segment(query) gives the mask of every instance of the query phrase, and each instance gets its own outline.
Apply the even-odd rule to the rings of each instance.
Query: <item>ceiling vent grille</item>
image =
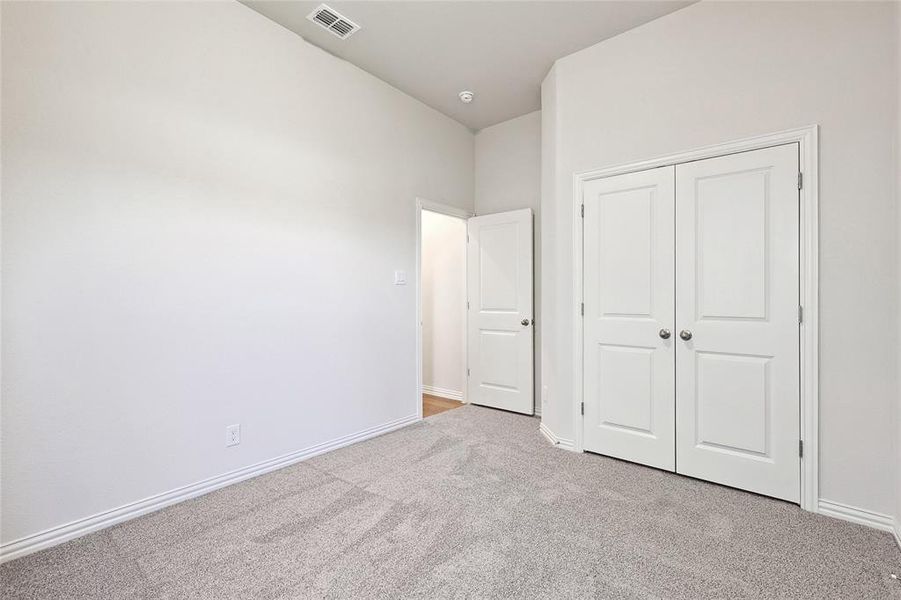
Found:
[[[325,4],[321,4],[308,15],[307,19],[315,23],[341,39],[347,39],[361,27]]]

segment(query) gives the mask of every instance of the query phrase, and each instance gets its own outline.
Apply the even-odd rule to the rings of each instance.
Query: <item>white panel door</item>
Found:
[[[799,419],[799,238],[798,145],[791,144],[678,165],[676,169],[676,323],[680,333],[675,336],[677,396],[677,472],[798,503],[800,496]]]
[[[468,361],[469,365],[468,398],[471,403],[533,415],[533,254],[532,213],[529,208],[509,212],[473,217],[468,220],[467,272],[469,305],[468,332]]]
[[[674,168],[670,166],[588,182],[583,189],[584,214],[583,227],[584,371],[584,398],[583,439],[584,449],[668,470],[674,470],[674,411],[674,258]]]

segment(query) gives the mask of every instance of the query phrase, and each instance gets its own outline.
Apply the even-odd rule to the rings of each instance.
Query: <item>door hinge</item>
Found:
[[[797,180],[798,190],[801,190],[803,186],[803,174],[799,171]]]
[[[470,237],[468,233],[467,232],[466,239],[467,243],[471,242],[470,241]]]
[[[467,300],[466,305],[467,310],[471,309],[470,308],[470,301]]]
[[[580,210],[581,216],[584,220],[585,207],[585,206],[586,205],[582,204]]]
[[[467,377],[471,376],[470,375],[470,370],[471,369],[467,368]]]
[[[580,315],[583,316],[584,316],[584,308],[585,310],[584,301],[580,306]]]
[[[803,323],[803,306],[799,305],[798,310],[798,320],[799,324]]]
[[[799,440],[799,457],[802,457],[803,459],[804,453],[804,445],[803,440]]]
[[[581,405],[580,409],[581,411],[581,415],[585,416],[584,415],[584,402],[582,402]]]

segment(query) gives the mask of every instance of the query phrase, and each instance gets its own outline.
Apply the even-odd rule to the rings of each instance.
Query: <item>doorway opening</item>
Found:
[[[446,411],[461,407],[465,401],[467,377],[466,348],[466,242],[468,214],[442,206],[421,203],[419,214],[419,278],[421,360],[420,369],[421,393],[420,404],[421,416],[427,418]]]
[[[417,377],[417,411],[419,416],[429,416],[468,403],[530,415],[534,414],[533,279],[533,214],[529,208],[477,216],[460,209],[417,199],[416,209]]]

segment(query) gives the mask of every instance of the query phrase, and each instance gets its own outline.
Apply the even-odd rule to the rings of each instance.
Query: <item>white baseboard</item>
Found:
[[[558,438],[557,445],[562,449],[569,451],[575,451],[574,440],[571,440],[562,438]]]
[[[422,389],[423,393],[439,397],[462,402],[463,400],[463,392],[441,388],[423,384]]]
[[[544,422],[541,422],[539,426],[539,432],[553,445],[557,445],[557,439],[555,435],[549,429]]]
[[[818,500],[818,508],[817,512],[824,515],[856,523],[892,533],[901,547],[901,540],[893,517],[883,514],[824,499]]]
[[[901,550],[901,518],[896,518],[894,523],[892,532],[894,536],[895,542]]]
[[[264,474],[339,448],[390,432],[420,420],[416,414],[300,450],[163,493],[107,511],[0,545],[0,564],[116,524],[216,490],[238,482]]]
[[[542,422],[539,427],[540,433],[554,445],[566,450],[573,451],[574,449],[574,442],[570,440],[559,438],[550,430],[544,422]]]

